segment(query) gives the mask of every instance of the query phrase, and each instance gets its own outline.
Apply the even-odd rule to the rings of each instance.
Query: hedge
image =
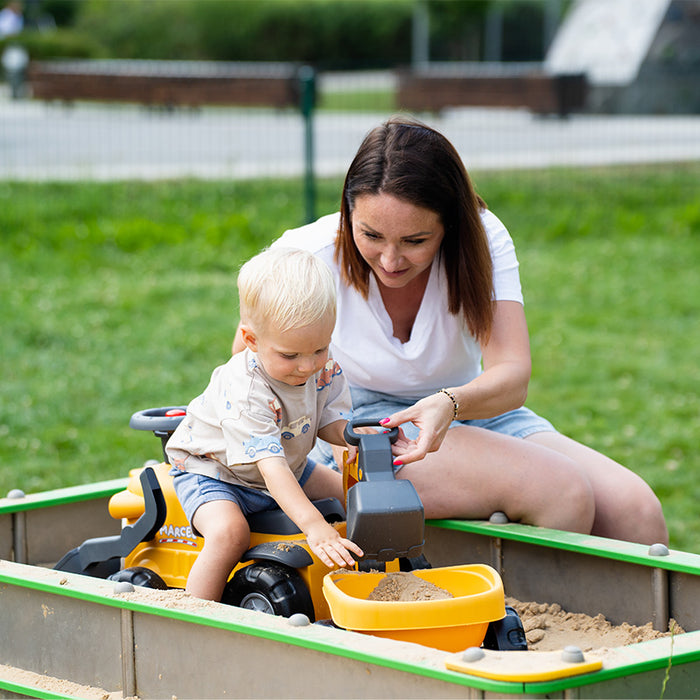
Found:
[[[132,0],[118,3],[111,0],[86,0],[76,20],[75,28],[100,42],[111,56],[122,58],[203,59],[238,61],[304,61],[325,69],[332,69],[392,66],[410,61],[413,0],[236,0],[230,3],[219,0]]]

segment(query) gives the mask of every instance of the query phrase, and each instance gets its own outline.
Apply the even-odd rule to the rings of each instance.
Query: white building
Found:
[[[552,74],[585,73],[589,84],[587,110],[593,112],[618,113],[700,113],[700,0],[575,0],[554,39],[545,59],[545,69]]]

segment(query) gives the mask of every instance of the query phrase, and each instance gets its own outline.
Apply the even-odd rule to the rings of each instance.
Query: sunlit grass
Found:
[[[0,184],[0,268],[2,375],[0,386],[0,495],[17,486],[28,492],[125,476],[129,469],[160,453],[159,442],[151,435],[130,431],[127,420],[134,411],[151,406],[186,403],[204,387],[214,366],[226,360],[237,320],[235,278],[239,264],[290,226],[302,224],[303,200],[301,182],[211,183],[180,181],[163,183],[66,184]],[[674,547],[700,553],[700,456],[696,447],[700,430],[700,347],[697,328],[700,305],[700,212],[695,185],[700,179],[700,164],[598,170],[476,173],[477,188],[513,234],[519,255],[533,352],[533,376],[527,405],[549,417],[562,431],[601,450],[640,473],[662,497]],[[337,208],[339,180],[319,183],[318,214]]]
[[[334,111],[356,111],[392,113],[398,110],[395,92],[390,90],[376,91],[325,92],[320,94],[318,104],[319,110]]]

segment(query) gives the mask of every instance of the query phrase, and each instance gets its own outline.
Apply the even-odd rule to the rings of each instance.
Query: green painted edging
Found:
[[[20,499],[0,498],[0,515],[80,502],[90,500],[96,500],[109,497],[127,487],[128,477],[113,480],[59,489],[27,495]]]
[[[669,556],[649,556],[649,546],[604,538],[514,523],[502,525],[493,524],[483,521],[443,520],[427,520],[425,525],[456,531],[468,532],[492,538],[496,537],[599,557],[613,559],[644,566],[700,575],[700,555],[670,549]]]
[[[669,665],[668,658],[657,658],[611,669],[602,669],[589,676],[588,683],[586,675],[556,681],[526,684],[525,689],[526,694],[543,694],[556,692],[591,684],[591,682],[600,683],[646,672],[666,669]],[[700,660],[700,650],[689,652],[683,652],[673,656],[670,672],[672,678],[674,667]],[[633,674],[629,670],[633,668]]]
[[[36,581],[0,571],[0,582],[102,605],[139,612],[239,633],[288,644],[389,668],[446,682],[498,693],[515,694],[523,694],[523,683],[502,682],[468,676],[447,669],[443,670],[420,666],[333,645],[326,642],[306,639],[281,631],[258,628],[244,623],[227,621],[185,611],[163,608],[132,600],[113,598],[97,593],[66,588],[57,583]],[[74,574],[78,578],[90,578]]]
[[[67,588],[58,583],[35,581],[11,574],[0,572],[0,582],[107,606],[134,611],[244,634],[339,656],[441,681],[506,695],[527,694],[545,694],[602,682],[655,670],[665,669],[668,665],[668,656],[664,655],[587,674],[553,681],[527,683],[490,680],[453,671],[419,666],[414,664],[338,646],[325,642],[307,639],[282,631],[260,628],[243,623],[217,619],[200,614],[160,607],[127,599],[112,598],[103,594]],[[672,667],[700,661],[700,648],[692,650],[673,653]],[[73,697],[53,694],[39,697]],[[86,577],[74,575],[81,579]]]

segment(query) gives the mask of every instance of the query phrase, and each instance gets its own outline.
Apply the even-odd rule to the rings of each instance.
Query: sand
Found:
[[[655,630],[650,622],[642,626],[631,625],[625,622],[615,626],[601,614],[592,617],[581,613],[572,613],[562,609],[560,605],[534,602],[523,602],[507,597],[506,604],[511,605],[518,613],[523,624],[529,649],[539,651],[555,651],[572,644],[584,651],[625,646],[672,635],[670,631],[662,632]],[[681,634],[685,631],[672,619],[668,627],[673,630],[673,634]]]
[[[567,612],[557,604],[519,601],[513,598],[506,598],[506,604],[512,606],[519,614],[525,631],[529,649],[540,651],[555,651],[573,644],[585,652],[597,649],[625,646],[670,635],[671,631],[663,632],[654,630],[651,622],[639,627],[625,623],[614,625],[601,614],[594,617],[580,613]],[[409,572],[392,572],[383,577],[367,599],[391,602],[389,601],[418,601],[451,598],[453,594]],[[685,632],[672,620],[670,625],[676,634]]]
[[[422,579],[409,572],[394,572],[384,576],[370,594],[367,600],[380,601],[392,601],[396,602],[403,601],[407,602],[446,599],[453,598],[452,593],[428,581]]]
[[[110,692],[99,687],[81,685],[68,680],[60,679],[51,676],[39,674],[18,668],[0,664],[0,675],[3,679],[23,686],[36,688],[43,691],[77,697],[87,700],[122,700],[123,696],[120,691]]]

